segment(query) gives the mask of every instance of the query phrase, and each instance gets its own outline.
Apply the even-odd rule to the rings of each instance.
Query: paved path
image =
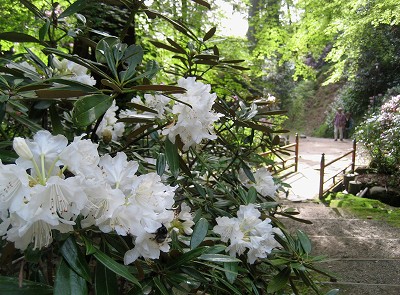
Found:
[[[339,295],[400,295],[400,230],[379,221],[360,219],[341,209],[327,207],[318,201],[319,173],[319,166],[321,154],[325,152],[327,160],[335,158],[352,149],[352,142],[348,140],[344,142],[335,142],[329,139],[301,138],[299,150],[300,157],[299,161],[299,172],[292,175],[286,180],[292,187],[287,198],[282,199],[283,206],[297,209],[300,213],[299,217],[312,221],[312,224],[308,225],[288,219],[283,219],[284,224],[290,229],[301,229],[308,234],[313,243],[312,255],[325,255],[329,256],[329,261],[322,263],[321,267],[335,275],[337,282],[325,281],[320,282],[326,290],[336,288],[340,288]],[[364,164],[362,157],[358,155],[356,164]],[[344,163],[338,163],[337,169],[341,169],[340,165],[348,165]]]

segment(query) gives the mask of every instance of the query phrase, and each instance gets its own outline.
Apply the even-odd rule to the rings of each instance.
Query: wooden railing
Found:
[[[325,164],[325,154],[323,153],[321,157],[320,168],[320,173],[319,194],[320,199],[330,190],[334,187],[338,185],[341,181],[348,168],[351,167],[351,172],[354,172],[355,168],[356,150],[356,140],[353,141],[353,146],[352,150],[341,156]],[[341,169],[335,174],[330,176],[329,178],[325,179],[325,168],[340,160],[345,157],[351,154],[352,155],[352,159],[350,164]],[[332,182],[326,189],[325,185],[328,181],[332,180]]]
[[[270,151],[259,154],[266,157],[272,155],[279,155],[278,160],[274,160],[273,170],[270,172],[274,175],[278,175],[282,177],[288,176],[290,174],[298,171],[299,147],[299,137],[297,133],[295,136],[295,143],[285,145],[277,147]],[[294,167],[294,171],[290,171],[288,170]],[[285,171],[284,175],[280,174]]]

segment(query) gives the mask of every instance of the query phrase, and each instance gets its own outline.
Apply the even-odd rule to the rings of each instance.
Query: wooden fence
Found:
[[[299,138],[298,134],[296,134],[294,143],[281,146],[277,147],[270,151],[259,154],[266,157],[273,155],[279,155],[278,160],[275,160],[273,170],[270,172],[274,175],[278,175],[282,177],[288,176],[290,174],[298,171],[299,149]],[[288,170],[294,167],[294,171],[290,171]],[[280,174],[284,172],[284,175]]]
[[[353,146],[352,150],[337,158],[325,164],[325,154],[323,153],[321,157],[320,168],[320,172],[319,193],[319,197],[320,199],[330,190],[341,183],[341,181],[348,168],[351,167],[351,172],[354,172],[355,168],[356,150],[356,140],[353,141]],[[326,179],[325,178],[325,169],[329,166],[338,161],[346,157],[351,154],[352,156],[351,163],[340,170],[335,174]],[[332,183],[327,187],[324,186],[332,179]]]

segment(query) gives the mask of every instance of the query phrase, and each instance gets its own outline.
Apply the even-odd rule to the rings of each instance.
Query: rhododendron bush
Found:
[[[191,44],[187,48],[170,39],[161,47],[183,56],[177,59],[183,72],[173,76],[163,71],[156,61],[147,59],[140,44],[125,44],[116,36],[98,36],[89,42],[91,58],[69,53],[51,42],[65,28],[53,20],[70,20],[70,26],[86,25],[72,20],[83,19],[78,13],[85,1],[75,1],[70,7],[53,9],[51,13],[44,14],[28,0],[22,3],[45,21],[38,37],[14,32],[1,36],[21,42],[36,40],[42,53],[38,54],[27,47],[26,52],[0,61],[0,213],[1,259],[0,294],[15,294],[260,294],[289,291],[299,294],[296,286],[299,281],[319,293],[310,273],[320,259],[312,257],[310,240],[303,232],[285,228],[278,217],[292,217],[297,213],[281,208],[277,194],[285,186],[271,174],[271,161],[258,155],[262,150],[271,149],[279,142],[273,117],[278,111],[268,112],[268,104],[259,109],[257,103],[239,98],[219,98],[206,74],[210,69],[238,71],[237,62],[220,59],[218,48],[205,42],[214,35],[214,28],[199,39],[185,26],[141,5],[140,12],[170,22]],[[70,29],[64,38],[84,38],[82,29]]]

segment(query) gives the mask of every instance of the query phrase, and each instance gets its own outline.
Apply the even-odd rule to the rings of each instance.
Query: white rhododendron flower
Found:
[[[174,220],[172,223],[172,230],[176,231],[178,233],[182,234],[191,235],[193,232],[192,226],[193,227],[195,223],[193,221],[193,214],[189,211],[191,211],[191,209],[186,203],[182,203],[180,207],[180,211],[178,215]]]
[[[210,94],[211,86],[196,81],[194,77],[190,77],[186,78],[181,78],[178,82],[178,86],[184,88],[188,91],[183,94],[176,94],[174,95],[179,101],[175,101],[174,105],[171,112],[177,116],[177,120],[174,125],[168,128],[164,129],[162,133],[168,137],[174,143],[175,139],[178,134],[184,144],[183,149],[187,151],[190,147],[200,143],[204,139],[216,139],[216,136],[213,132],[213,123],[219,119],[222,115],[212,111],[212,107],[217,96],[215,93]]]
[[[96,133],[99,137],[100,138],[106,138],[110,141],[111,139],[115,141],[119,139],[123,134],[125,130],[125,124],[122,122],[118,122],[117,123],[118,119],[116,116],[116,112],[118,111],[118,106],[116,106],[116,103],[114,99],[111,106],[106,112],[96,131]]]
[[[268,196],[273,197],[279,187],[280,186],[276,185],[273,177],[266,167],[261,167],[253,173],[254,178],[255,182],[250,181],[246,175],[245,174],[243,170],[239,170],[239,178],[244,184],[247,188],[254,187],[257,191],[259,193],[264,196]]]
[[[49,246],[53,240],[53,231],[66,233],[74,230],[76,219],[81,216],[81,227],[95,226],[105,233],[113,231],[120,235],[131,235],[135,244],[134,249],[129,250],[125,260],[129,263],[140,257],[155,259],[159,257],[160,251],[169,251],[168,229],[174,219],[174,197],[176,188],[163,184],[159,175],[155,173],[136,175],[139,166],[137,162],[128,160],[127,155],[121,151],[112,157],[108,154],[100,157],[97,150],[98,145],[79,136],[71,143],[62,135],[53,136],[47,131],[39,131],[30,139],[16,138],[12,144],[19,157],[15,164],[5,165],[0,161],[0,236],[14,243],[17,248],[24,250],[31,244],[35,250]],[[157,237],[160,228],[166,228],[162,238]],[[186,214],[184,218],[189,219],[188,210],[184,209]]]
[[[241,205],[236,218],[220,217],[216,218],[217,225],[212,229],[215,233],[221,236],[221,241],[229,244],[226,250],[232,256],[241,255],[247,251],[247,259],[250,264],[252,264],[259,258],[266,258],[273,248],[277,247],[278,243],[274,240],[274,235],[277,231],[272,227],[270,219],[261,220],[260,218],[261,214],[254,204],[245,205]]]
[[[54,57],[53,59],[53,63],[58,73],[56,73],[63,77],[62,78],[75,81],[92,86],[96,84],[96,80],[91,76],[87,74],[88,70],[87,68],[69,60],[65,59],[61,61]]]

